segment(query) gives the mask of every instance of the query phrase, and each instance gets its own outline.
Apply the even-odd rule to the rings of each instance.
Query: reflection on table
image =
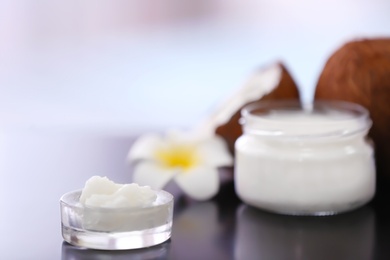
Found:
[[[348,213],[334,216],[322,217],[285,216],[268,213],[242,204],[237,210],[237,224],[235,250],[235,259],[239,260],[264,259],[322,259],[326,260],[333,259],[373,259],[375,230],[375,220],[374,211],[368,207],[364,207],[358,210]]]
[[[136,259],[140,260],[163,259],[168,259],[171,244],[170,241],[165,242],[165,243],[152,247],[146,249],[110,251],[100,250],[93,250],[82,248],[76,247],[65,242],[62,243],[62,260],[82,260],[86,259],[103,260],[115,260]]]

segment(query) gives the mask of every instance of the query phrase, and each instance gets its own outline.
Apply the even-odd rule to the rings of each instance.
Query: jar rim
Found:
[[[276,137],[305,138],[314,138],[344,136],[348,136],[360,133],[368,130],[371,126],[372,122],[369,116],[369,111],[363,106],[350,102],[334,100],[317,100],[309,104],[305,104],[295,100],[270,100],[266,101],[260,101],[249,104],[242,109],[240,122],[243,126],[244,132],[263,136]],[[294,119],[294,116],[299,119]]]

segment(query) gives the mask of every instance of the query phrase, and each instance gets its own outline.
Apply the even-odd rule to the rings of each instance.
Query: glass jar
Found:
[[[295,215],[330,215],[352,210],[365,204],[371,200],[375,193],[375,183],[376,179],[373,147],[367,135],[372,123],[367,110],[359,105],[345,102],[333,101],[320,101],[313,104],[311,108],[303,109],[299,102],[291,101],[271,101],[254,103],[243,108],[242,112],[243,135],[235,142],[235,182],[237,195],[247,204],[276,213]]]

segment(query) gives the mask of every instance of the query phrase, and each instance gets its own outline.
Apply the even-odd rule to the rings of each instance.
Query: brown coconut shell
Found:
[[[225,124],[221,125],[216,128],[216,134],[224,138],[228,145],[230,151],[234,154],[234,144],[238,137],[242,135],[242,126],[238,123],[241,116],[241,109],[245,106],[249,104],[257,102],[261,100],[280,100],[282,99],[299,100],[299,91],[297,86],[292,77],[286,68],[282,63],[275,64],[281,68],[281,75],[280,80],[276,87],[269,93],[263,96],[259,99],[255,101],[244,104],[241,108],[237,110],[231,118]],[[269,67],[260,70],[266,71]]]
[[[375,144],[375,149],[376,163],[378,176],[390,180],[390,38],[384,39],[368,39],[350,42],[344,45],[331,56],[327,62],[319,78],[315,94],[315,99],[325,99],[342,100],[357,103],[365,107],[369,110],[373,123],[370,134]]]

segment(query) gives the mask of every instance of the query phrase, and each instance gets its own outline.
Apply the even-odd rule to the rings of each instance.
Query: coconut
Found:
[[[234,153],[234,144],[237,139],[242,133],[242,128],[239,122],[241,116],[240,111],[245,105],[262,100],[271,100],[282,99],[299,100],[299,92],[297,86],[287,69],[282,63],[279,62],[263,68],[261,68],[253,74],[249,81],[236,91],[230,98],[223,102],[218,106],[216,111],[202,124],[201,129],[204,131],[213,132],[225,139],[231,152]]]
[[[356,103],[366,107],[369,111],[374,124],[369,134],[375,143],[375,148],[376,164],[378,176],[383,177],[388,181],[390,180],[390,38],[385,39],[367,39],[349,42],[336,51],[328,60],[319,78],[315,94],[315,99],[323,99],[342,100]]]

